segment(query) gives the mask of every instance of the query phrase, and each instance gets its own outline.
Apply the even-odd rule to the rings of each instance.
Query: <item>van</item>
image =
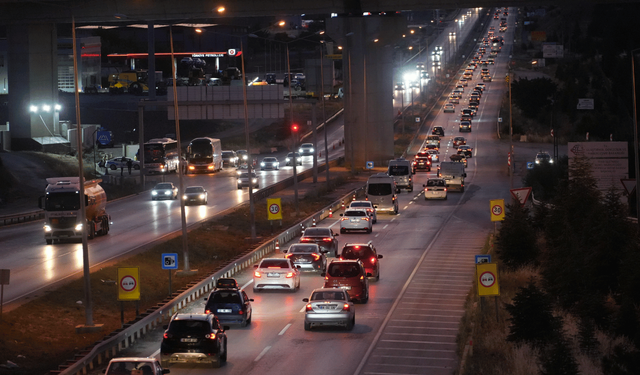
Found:
[[[448,191],[457,191],[464,192],[464,182],[466,175],[464,164],[459,162],[441,162],[438,172],[438,176],[445,180],[447,185]]]
[[[388,166],[388,175],[394,178],[398,191],[401,189],[406,189],[411,192],[413,189],[413,184],[411,162],[403,158],[397,158],[399,159],[390,160]]]
[[[367,200],[371,201],[377,212],[388,212],[394,214],[398,214],[397,186],[393,178],[385,173],[379,173],[368,178],[365,196]]]
[[[427,145],[432,144],[437,146],[437,148],[440,148],[440,136],[438,135],[428,135],[426,139],[426,143]]]

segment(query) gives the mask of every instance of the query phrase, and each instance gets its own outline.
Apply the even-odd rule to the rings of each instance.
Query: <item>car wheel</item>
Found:
[[[376,224],[377,222],[377,218],[375,219],[373,219],[373,224]]]
[[[372,228],[368,228],[367,231],[368,234],[372,233]]]
[[[52,239],[46,239],[46,244],[51,245],[53,241]]]
[[[334,252],[334,257],[337,258],[338,258],[338,252],[336,249]],[[325,268],[326,270],[326,265]]]
[[[116,166],[112,164],[109,168],[112,170],[117,170],[117,167]]]
[[[135,165],[133,166],[134,170],[140,170],[140,166],[139,165]]]
[[[380,273],[379,268],[375,279],[377,281],[379,281],[380,277]]]
[[[237,185],[237,189],[241,189],[243,188],[239,185]]]
[[[413,192],[413,186],[410,186],[409,188],[409,192]]]
[[[212,364],[212,367],[215,368],[220,368],[222,364],[222,357],[219,351],[218,352],[215,356],[215,360]]]
[[[227,342],[225,339],[224,349],[224,353],[221,357],[222,362],[227,362]]]
[[[304,327],[305,331],[311,331],[311,323],[305,322],[304,323]]]
[[[366,297],[361,300],[361,303],[365,304],[367,303],[369,298],[369,293],[367,289],[366,296]]]
[[[341,227],[340,232],[342,234],[346,233],[346,231],[343,227],[342,229]]]
[[[355,323],[355,317],[352,318],[352,319],[348,321],[346,325],[346,329],[350,331],[353,330]]]

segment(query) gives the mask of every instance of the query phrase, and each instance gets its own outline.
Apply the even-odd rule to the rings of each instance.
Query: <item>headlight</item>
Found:
[[[237,175],[240,175],[242,172],[243,171],[237,170]]]
[[[83,227],[83,224],[77,224],[75,227],[75,231],[82,231]]]
[[[200,194],[199,198],[201,199],[205,199],[205,194]]]
[[[552,160],[554,159],[550,159],[549,162],[551,164],[553,164],[554,161]]]
[[[286,159],[285,159],[287,163],[291,161],[291,159],[287,157]]]
[[[251,180],[253,181],[251,182],[256,183],[257,182],[257,178],[255,178]]]
[[[44,231],[47,232],[51,232],[52,230],[52,228],[48,225],[44,225]]]
[[[156,191],[152,191],[152,195],[154,195],[154,196],[158,194],[158,192]]]
[[[535,164],[540,164],[540,161],[539,160],[535,160]]]
[[[172,193],[169,191],[165,191],[164,193],[165,195],[169,195]]]
[[[187,200],[187,196],[185,195],[183,195],[183,200]]]
[[[259,164],[263,167],[266,165],[264,164],[266,163],[262,162]]]
[[[243,160],[247,160],[248,158],[248,156],[247,155],[243,155],[242,158]]]
[[[242,181],[239,177],[237,181],[238,183],[242,183]]]
[[[308,151],[311,153],[315,152],[314,151],[314,148],[312,148]]]
[[[304,151],[301,147],[299,150],[299,154],[300,152],[302,154]]]

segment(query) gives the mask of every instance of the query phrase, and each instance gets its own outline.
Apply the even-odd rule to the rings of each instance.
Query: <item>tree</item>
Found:
[[[518,292],[515,296],[512,304],[506,304],[506,310],[511,314],[510,323],[510,331],[506,340],[519,343],[524,342],[528,343],[537,348],[542,348],[555,339],[558,331],[561,326],[561,320],[552,314],[552,303],[546,294],[536,286],[533,280],[530,280],[528,285],[524,287],[520,287]]]
[[[526,78],[522,78],[514,81],[511,85],[512,97],[516,106],[521,109],[526,117],[532,118],[536,118],[541,108],[549,106],[549,98],[556,93],[557,87],[555,83],[549,79],[545,78],[538,78],[530,80]]]
[[[539,253],[536,241],[536,235],[530,218],[529,211],[516,202],[515,204],[506,206],[505,218],[503,222],[496,241],[496,249],[502,263],[508,268],[514,270],[535,262]]]
[[[563,334],[560,334],[551,344],[542,351],[540,355],[541,371],[541,375],[578,375],[579,371],[577,363],[570,348],[570,343],[565,339]]]

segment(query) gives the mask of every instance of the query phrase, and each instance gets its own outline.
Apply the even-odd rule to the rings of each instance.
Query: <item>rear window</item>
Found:
[[[263,268],[289,268],[289,265],[287,261],[282,259],[266,259],[261,262],[260,267]]]
[[[372,183],[368,184],[368,189],[367,193],[370,195],[375,196],[379,196],[390,195],[393,193],[392,190],[392,184],[390,183]]]
[[[217,291],[210,297],[209,302],[214,303],[228,303],[241,304],[241,299],[239,293],[236,291]]]
[[[368,202],[352,202],[350,205],[351,208],[356,207],[371,208],[371,204]]]
[[[316,245],[292,245],[290,249],[289,248],[289,253],[314,253],[318,251],[318,246]]]
[[[428,180],[427,182],[427,186],[434,187],[438,187],[436,186],[442,187],[446,186],[446,185],[445,181],[441,180]]]
[[[312,301],[333,300],[341,300],[341,301],[345,300],[345,296],[344,292],[338,291],[330,291],[332,292],[326,291],[322,291],[324,292],[314,292],[312,295],[311,299]]]
[[[349,217],[366,217],[367,215],[367,213],[363,211],[357,210],[349,210],[345,212],[344,216]]]
[[[367,246],[350,246],[343,249],[341,256],[344,259],[359,259],[372,257],[374,255],[372,250]]]
[[[328,269],[328,274],[333,277],[356,277],[360,276],[360,267],[355,263],[331,263]]]
[[[196,320],[174,320],[170,325],[168,331],[169,333],[190,334],[197,334],[205,332],[209,332],[211,329],[208,321]]]
[[[408,175],[409,173],[409,167],[404,165],[398,165],[394,166],[390,166],[389,169],[388,174],[392,176],[397,176]]]
[[[304,230],[303,236],[331,236],[330,229],[322,228],[309,228]]]

